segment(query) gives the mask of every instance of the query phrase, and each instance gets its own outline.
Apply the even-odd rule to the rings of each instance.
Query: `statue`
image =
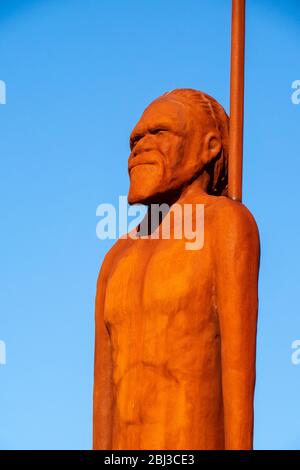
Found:
[[[204,246],[198,250],[185,250],[185,238],[175,240],[173,223],[170,239],[152,238],[142,235],[137,227],[136,236],[119,239],[106,256],[100,271],[97,287],[94,401],[94,448],[114,450],[147,449],[169,450],[236,449],[251,449],[253,444],[253,399],[255,380],[256,331],[258,302],[259,238],[257,227],[253,217],[243,204],[228,198],[228,160],[229,120],[222,106],[210,96],[192,89],[177,89],[160,96],[145,111],[131,134],[129,164],[130,187],[128,198],[130,204],[142,203],[148,206],[165,203],[172,209],[173,205],[198,204],[204,205]]]

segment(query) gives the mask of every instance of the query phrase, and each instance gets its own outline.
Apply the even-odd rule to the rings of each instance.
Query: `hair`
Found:
[[[223,107],[213,98],[203,92],[192,89],[183,88],[170,91],[161,96],[161,98],[168,97],[173,97],[183,103],[191,106],[197,117],[197,109],[200,105],[202,109],[206,112],[208,118],[211,124],[216,130],[221,142],[221,149],[218,155],[206,165],[205,169],[210,176],[210,179],[207,191],[210,194],[218,196],[228,196],[228,166],[229,144],[229,118]]]

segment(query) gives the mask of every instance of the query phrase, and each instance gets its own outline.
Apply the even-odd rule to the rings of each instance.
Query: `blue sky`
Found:
[[[128,136],[144,107],[161,93],[177,87],[191,87],[201,89],[217,98],[228,111],[229,91],[230,0],[154,0],[150,2],[82,0],[1,1],[0,14],[0,35],[1,79],[7,83],[7,105],[0,105],[0,209],[1,213],[0,252],[0,337],[7,345],[7,364],[0,367],[0,449],[82,449],[91,447],[94,294],[98,268],[112,241],[99,241],[96,237],[96,207],[102,202],[117,203],[119,195],[126,195],[128,187],[127,168]],[[300,367],[291,363],[291,342],[300,338],[299,301],[298,287],[300,270],[298,241],[300,229],[298,201],[300,163],[299,154],[299,131],[300,107],[291,103],[292,82],[300,78],[299,47],[300,21],[300,5],[298,1],[252,0],[248,2],[245,128],[244,202],[253,213],[259,226],[262,246],[256,399],[255,404],[255,448],[260,449],[300,449],[299,407]]]

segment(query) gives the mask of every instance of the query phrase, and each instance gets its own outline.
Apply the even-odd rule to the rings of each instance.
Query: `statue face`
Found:
[[[185,186],[205,162],[201,162],[201,155],[203,151],[205,136],[208,132],[205,128],[205,115],[203,111],[203,127],[197,123],[190,107],[171,97],[163,97],[156,100],[146,109],[132,132],[130,139],[131,152],[128,162],[128,167],[130,179],[130,186],[128,198],[130,204],[162,202],[166,195]]]

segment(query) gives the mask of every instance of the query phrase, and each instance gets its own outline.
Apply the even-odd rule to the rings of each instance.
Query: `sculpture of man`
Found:
[[[251,449],[253,436],[253,398],[255,379],[255,357],[258,296],[257,291],[259,260],[259,236],[255,221],[244,205],[227,198],[228,128],[228,117],[219,103],[204,93],[190,89],[177,89],[163,95],[154,101],[145,111],[131,134],[129,164],[130,187],[128,199],[130,204],[142,203],[148,206],[155,204],[204,204],[204,244],[201,250],[185,250],[185,239],[153,239],[143,236],[118,240],[106,256],[99,274],[96,299],[96,328],[94,406],[94,449]]]

